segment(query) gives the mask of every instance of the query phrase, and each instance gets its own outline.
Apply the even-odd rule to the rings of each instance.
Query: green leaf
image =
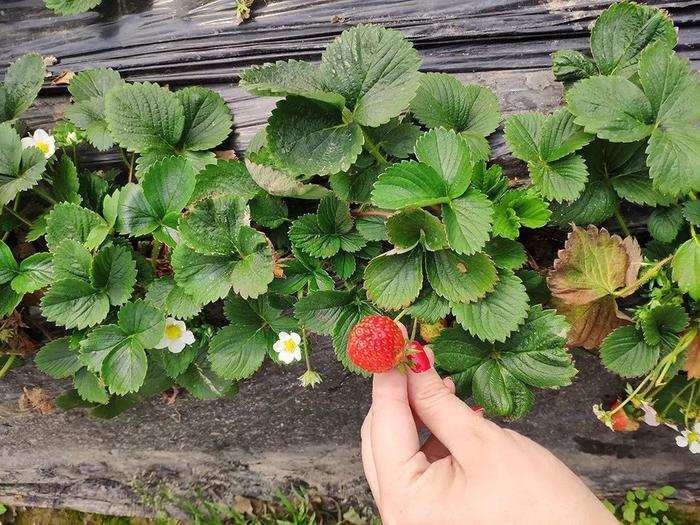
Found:
[[[505,125],[505,137],[506,143],[514,156],[524,161],[532,161],[539,158],[539,145],[543,127],[546,120],[546,116],[539,112],[526,112],[514,115],[508,118]]]
[[[295,175],[328,175],[342,171],[347,171],[360,153],[364,140],[360,127],[354,122],[344,123],[341,110],[337,107],[324,103],[297,97],[290,97],[277,103],[268,121],[267,132],[269,150],[277,163],[286,170]]]
[[[368,241],[379,241],[388,240],[386,228],[387,217],[376,216],[364,216],[356,218],[355,222],[355,226],[358,232]]]
[[[87,11],[99,5],[103,0],[44,0],[45,5],[59,14],[66,16],[76,15]]]
[[[411,111],[419,122],[425,126],[431,128],[442,127],[453,130],[459,133],[466,132],[482,137],[486,137],[495,131],[500,122],[500,116],[498,100],[494,93],[489,89],[478,85],[464,85],[451,75],[443,73],[427,73],[421,75],[419,87],[410,107]]]
[[[605,338],[600,349],[602,363],[607,369],[623,377],[629,378],[644,375],[652,369],[658,360],[660,351],[658,345],[650,345],[645,342],[642,332],[632,325],[618,328]]]
[[[563,227],[572,224],[583,226],[590,224],[599,224],[613,216],[615,209],[619,202],[617,194],[608,181],[602,180],[589,180],[580,196],[575,201],[558,203],[554,202],[550,203],[551,214],[551,224]]]
[[[148,365],[146,353],[142,347],[128,344],[122,344],[112,349],[105,358],[102,367],[102,376],[110,391],[110,392],[121,395],[138,391],[143,384],[146,376]]]
[[[335,327],[339,319],[347,310],[356,308],[356,294],[350,291],[332,290],[326,291],[318,291],[312,292],[298,300],[295,304],[295,316],[305,327],[314,332],[323,335],[332,335]]]
[[[500,362],[493,360],[487,360],[474,371],[472,388],[475,402],[490,414],[502,416],[512,416],[517,417],[527,412],[532,404],[530,399],[524,403],[525,407],[519,407],[513,398],[513,393],[518,393],[518,399],[524,398],[524,391],[529,391],[529,389],[513,378]]]
[[[443,217],[450,247],[457,253],[472,254],[482,249],[489,237],[494,212],[491,203],[484,194],[474,189],[470,189],[463,195],[442,206]]]
[[[153,232],[160,226],[155,212],[145,197],[142,185],[130,183],[123,187],[120,192],[116,228],[120,233],[127,233],[133,236],[142,236]]]
[[[443,179],[447,187],[449,196],[454,199],[462,195],[467,188],[471,179],[472,170],[469,147],[466,141],[453,131],[442,128],[437,128],[426,133],[418,139],[415,145],[415,154],[418,161],[433,168]]]
[[[142,300],[135,300],[137,301],[127,303],[120,308],[118,315],[119,326],[128,337],[133,341],[137,342],[142,347],[147,349],[155,347],[161,340],[165,331],[165,320],[162,313],[150,302]]]
[[[202,352],[199,342],[196,343],[188,345],[179,353],[173,353],[164,348],[158,352],[151,353],[151,355],[165,371],[170,378],[177,380],[180,375],[184,373],[201,352],[203,357],[206,352]]]
[[[54,340],[44,345],[34,358],[34,363],[37,368],[48,375],[55,378],[62,378],[69,377],[78,371],[82,366],[77,353],[70,345],[70,337],[64,337]]]
[[[24,295],[18,294],[11,289],[10,284],[0,285],[0,318],[10,314],[16,308],[23,298]]]
[[[318,67],[308,62],[293,60],[288,60],[249,67],[241,74],[240,87],[257,96],[281,96],[296,95],[343,107],[345,103],[344,96],[328,91],[324,83]]]
[[[689,317],[683,306],[672,304],[665,304],[654,307],[641,319],[641,327],[645,342],[650,345],[659,345],[662,341],[664,336],[671,334],[678,334],[686,327],[689,321]]]
[[[212,370],[211,365],[206,359],[206,354],[202,353],[187,369],[182,375],[178,377],[178,383],[185,387],[190,394],[197,399],[204,400],[210,400],[233,396],[238,392],[237,384],[233,381],[221,378]]]
[[[521,267],[527,259],[527,257],[524,246],[519,242],[512,240],[498,237],[494,237],[488,241],[484,247],[484,251],[493,261],[496,267],[510,269],[514,270]]]
[[[13,121],[28,109],[38,94],[43,84],[46,68],[40,55],[36,53],[30,53],[24,55],[10,65],[6,73],[4,81],[0,87],[0,122]]]
[[[166,276],[155,280],[148,289],[145,299],[151,302],[160,309],[172,316],[178,319],[186,320],[192,318],[200,312],[202,307],[175,282],[172,276]]]
[[[203,255],[196,252],[185,244],[179,244],[172,253],[172,263],[175,273],[175,281],[199,304],[206,304],[225,297],[231,288],[231,274],[236,263],[236,259],[229,256]]]
[[[183,106],[175,94],[155,84],[146,82],[126,85],[113,88],[107,93],[105,103],[105,112],[110,131],[121,147],[139,153],[155,148],[171,148],[179,142],[183,132],[185,121]]]
[[[579,51],[565,49],[556,51],[552,56],[552,70],[555,77],[558,81],[567,82],[574,82],[597,74],[597,70],[594,64]]]
[[[700,226],[700,201],[696,200],[689,200],[683,204],[682,211],[684,218],[691,224],[695,226]]]
[[[110,397],[101,379],[94,373],[86,369],[81,369],[75,374],[74,381],[74,385],[77,391],[78,396],[85,401],[93,403],[105,404],[109,402]]]
[[[578,125],[574,122],[574,116],[565,109],[560,109],[547,116],[541,128],[539,139],[538,149],[540,154],[543,159],[549,162],[561,159],[575,152],[590,142],[594,139],[594,135],[584,132],[582,127]]]
[[[81,329],[97,324],[104,320],[109,311],[109,298],[106,293],[95,289],[91,284],[78,279],[63,279],[53,284],[43,297],[41,303],[42,313],[48,320],[65,327]]]
[[[528,163],[528,168],[534,185],[545,198],[558,201],[569,201],[578,197],[582,192],[588,179],[588,174],[585,162],[579,155],[574,154],[555,161],[547,163],[538,161]]]
[[[407,315],[415,319],[425,322],[432,323],[445,318],[450,312],[450,306],[448,302],[437,294],[428,286],[424,286],[416,301],[405,310]]]
[[[342,279],[349,279],[355,273],[357,266],[355,256],[349,253],[343,252],[339,252],[331,261],[333,272]]]
[[[245,221],[247,207],[245,201],[238,196],[225,194],[220,196],[205,199],[196,204],[185,217],[180,219],[179,228],[182,237],[192,248],[200,253],[214,255],[226,255],[237,251],[239,232]]]
[[[652,132],[646,152],[649,169],[649,174],[653,181],[654,188],[665,194],[676,196],[700,189],[700,174],[696,168],[700,163],[700,128],[688,125],[677,125],[673,127],[659,127]]]
[[[4,284],[9,282],[16,276],[19,271],[19,265],[15,259],[13,254],[10,248],[4,241],[0,240],[0,284]]]
[[[220,160],[214,164],[209,165],[196,174],[195,187],[191,197],[191,201],[196,201],[204,198],[216,196],[222,194],[229,194],[238,196],[247,202],[260,192],[260,188],[252,178],[244,163],[236,160]],[[262,188],[271,193],[267,188]]]
[[[97,373],[101,372],[104,359],[112,349],[121,344],[128,344],[127,337],[123,330],[118,326],[113,324],[99,326],[90,331],[86,338],[80,342],[80,359],[84,366],[91,371]]]
[[[127,302],[131,296],[136,280],[136,264],[132,256],[131,250],[123,246],[114,245],[102,248],[94,258],[90,272],[91,283],[96,289],[106,293],[112,305],[121,305]]]
[[[364,285],[369,298],[382,308],[394,310],[406,307],[419,295],[423,282],[422,250],[414,249],[408,252],[397,254],[385,254],[371,260],[365,270],[364,277],[365,281]]]
[[[411,250],[420,242],[425,249],[433,251],[445,248],[447,241],[445,228],[437,217],[419,208],[411,206],[405,208],[388,218],[386,222],[386,231],[390,242],[401,251]]]
[[[634,142],[647,137],[653,130],[654,113],[651,104],[641,89],[627,79],[617,76],[610,77],[598,76],[579,81],[566,93],[567,109],[576,116],[575,123],[584,126],[586,132],[593,133],[602,138],[617,142]]]
[[[181,212],[188,202],[195,186],[195,174],[193,170],[184,159],[176,157],[169,157],[155,164],[144,174],[141,182],[145,197],[155,213],[156,217],[162,220],[170,213]]]
[[[69,156],[63,155],[59,161],[53,167],[54,172],[53,179],[53,193],[58,201],[72,202],[78,204],[82,201],[79,192],[79,181],[76,168]]]
[[[68,86],[68,90],[72,96],[74,101],[81,102],[96,98],[103,98],[112,88],[124,85],[125,83],[118,72],[110,68],[99,68],[80,71],[71,79]]]
[[[406,159],[414,152],[414,148],[417,140],[423,134],[419,126],[415,125],[406,118],[402,120],[398,118],[394,118],[387,123],[375,128],[368,128],[365,130],[377,147],[391,156],[400,159]]]
[[[30,293],[43,288],[54,282],[54,277],[52,257],[50,253],[36,253],[25,259],[20,263],[18,272],[12,281],[11,286],[14,291],[20,294]],[[0,269],[1,274],[3,269]]]
[[[229,136],[232,126],[232,119],[231,114],[224,100],[219,94],[212,90],[199,87],[189,87],[179,90],[175,94],[181,103],[184,110],[184,124],[180,143],[182,148],[193,151],[199,151],[211,149],[219,145]]]
[[[59,243],[67,239],[75,240],[89,249],[93,249],[100,245],[108,233],[105,221],[95,212],[71,203],[59,203],[53,207],[47,218],[46,241],[50,250],[55,250]]]
[[[89,282],[92,263],[92,256],[89,250],[77,241],[70,239],[65,239],[54,250],[53,262],[54,270],[54,275],[57,280],[69,278],[77,279]]]
[[[524,286],[519,278],[515,276],[511,270],[501,269],[499,273],[499,279],[493,291],[489,293],[482,299],[469,303],[452,305],[452,311],[459,323],[471,334],[483,340],[492,341],[504,341],[527,317],[529,297]]]
[[[657,240],[662,242],[669,243],[673,241],[678,235],[684,223],[682,212],[680,206],[673,206],[671,207],[660,207],[655,209],[650,215],[647,222],[647,226],[652,237]]]
[[[247,167],[251,177],[255,182],[258,185],[271,195],[282,197],[289,197],[314,200],[319,199],[328,193],[328,189],[322,186],[314,184],[305,184],[295,178],[291,175],[275,167],[268,158],[262,163],[262,158],[258,155],[253,155],[249,154],[245,161]]]
[[[434,169],[427,165],[412,161],[404,161],[391,166],[382,173],[375,184],[372,194],[372,201],[377,207],[385,209],[396,209],[411,205],[423,207],[444,203],[450,200],[446,183]]]
[[[231,284],[233,290],[244,298],[255,298],[265,293],[269,284],[274,278],[273,268],[274,264],[272,249],[269,241],[265,235],[249,227],[244,227],[241,231],[239,251],[241,259],[234,267],[231,273]]]
[[[700,243],[693,239],[689,239],[680,246],[673,257],[672,264],[672,277],[682,291],[689,294],[695,301],[700,300]]]
[[[9,123],[1,123],[0,128],[0,206],[10,203],[19,193],[35,186],[40,181],[46,165],[46,160],[42,152],[37,147],[22,148],[19,136]]]
[[[109,126],[106,120],[104,106],[105,102],[103,97],[97,97],[91,99],[75,102],[66,109],[65,118],[78,128],[84,131],[85,137],[90,144],[100,151],[105,151],[111,148],[114,144],[114,139],[109,130]]]
[[[670,48],[675,47],[677,40],[676,31],[667,13],[661,10],[632,2],[620,2],[603,11],[594,23],[591,34],[591,52],[598,68],[603,75],[619,75],[625,77],[631,77],[637,70],[641,52],[652,42],[660,41]]]
[[[420,60],[416,51],[400,32],[372,25],[360,25],[345,31],[330,44],[323,53],[320,74],[324,82],[333,92],[341,94],[345,100],[346,106],[352,110],[354,120],[361,125],[373,127],[386,123],[406,108],[413,97],[418,86]]]
[[[471,255],[461,255],[449,250],[426,253],[426,271],[428,280],[437,294],[453,303],[462,303],[471,302],[484,297],[489,292],[493,290],[497,280],[497,276],[495,266],[488,256],[482,253]]]

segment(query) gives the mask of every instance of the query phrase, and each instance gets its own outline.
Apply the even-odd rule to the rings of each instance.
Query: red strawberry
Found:
[[[400,329],[390,317],[374,315],[366,317],[350,331],[347,349],[351,361],[366,372],[381,373],[389,371],[402,361],[405,355],[405,341]]]
[[[612,430],[616,432],[627,432],[636,431],[639,427],[639,423],[629,417],[623,408],[612,414]],[[615,410],[621,403],[616,402],[611,406],[611,410]]]
[[[418,373],[423,372],[431,368],[431,365],[428,357],[424,350],[422,345],[416,341],[411,341],[408,345],[409,352],[407,352],[407,359],[410,361],[409,365],[414,372]]]

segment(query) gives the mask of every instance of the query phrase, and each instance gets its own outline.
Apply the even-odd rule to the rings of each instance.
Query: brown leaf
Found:
[[[686,357],[683,370],[687,372],[689,379],[696,379],[700,378],[700,333],[694,337],[694,338],[686,350]]]
[[[588,349],[593,349],[599,347],[605,337],[617,328],[632,323],[631,319],[619,310],[614,298],[606,297],[587,304],[579,305],[567,303],[553,296],[551,303],[560,315],[564,316],[571,327],[568,333],[567,346],[572,347],[582,347]]]
[[[586,229],[575,226],[567,239],[564,249],[560,251],[547,280],[548,285],[553,295],[570,304],[585,304],[613,294],[621,289],[630,285],[636,280],[641,264],[641,250],[636,240],[630,237],[623,239],[616,235],[610,235],[608,231],[591,225]],[[630,290],[625,295],[631,294],[635,290]]]
[[[237,156],[235,151],[231,149],[229,150],[220,150],[214,151],[214,152],[216,159],[221,160],[238,160],[238,156]]]
[[[50,412],[54,409],[54,403],[52,398],[39,388],[35,388],[29,389],[24,386],[22,395],[18,401],[20,410],[25,411],[36,411],[42,414],[46,414]]]
[[[72,79],[75,75],[75,73],[71,71],[65,71],[58,74],[51,82],[52,85],[65,85],[69,84]]]
[[[59,59],[54,56],[51,55],[43,57],[43,62],[45,66],[52,66],[58,63]]]
[[[330,23],[333,24],[341,24],[345,22],[345,17],[340,15],[333,15],[330,20]]]

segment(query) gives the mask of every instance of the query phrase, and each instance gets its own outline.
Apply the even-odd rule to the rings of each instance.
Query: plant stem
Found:
[[[31,221],[30,221],[24,217],[17,211],[10,207],[4,205],[4,209],[27,226],[31,227],[32,225]]]
[[[57,201],[52,197],[38,187],[34,187],[36,188],[33,188],[34,193],[36,194],[50,204],[53,205],[57,204]]]
[[[615,297],[622,297],[635,290],[653,278],[666,264],[672,260],[673,256],[672,255],[663,259],[655,264],[633,283],[620,290],[617,291],[612,294]]]
[[[372,216],[389,217],[393,214],[391,212],[380,210],[369,210],[363,211],[359,210],[355,210],[350,212],[353,217],[365,217]]]
[[[151,255],[151,265],[155,275],[157,271],[157,266],[161,245],[160,241],[154,237],[153,239]]]
[[[129,163],[128,182],[131,183],[133,178],[134,169],[136,152],[133,152],[131,158],[131,162]]]
[[[384,165],[388,164],[387,159],[382,155],[377,146],[372,140],[363,128],[364,141],[365,149],[377,160],[380,165]]]
[[[412,341],[415,340],[416,333],[417,331],[418,320],[416,317],[413,321],[413,323],[410,340]]]
[[[394,322],[398,322],[406,313],[406,310],[402,310],[393,320]]]
[[[126,155],[126,153],[124,149],[123,148],[119,148],[121,158],[127,169],[129,169],[132,167],[131,166]]]
[[[0,378],[4,377],[8,371],[9,371],[13,364],[16,359],[17,356],[13,354],[14,355],[10,355],[4,365],[0,370]]]
[[[623,217],[619,209],[620,208],[616,206],[614,211],[614,215],[622,231],[625,236],[629,236],[632,234],[631,233],[628,227],[625,222]]]
[[[304,352],[305,361],[306,365],[307,371],[312,371],[308,347],[306,330],[304,326],[302,326],[302,341]]]

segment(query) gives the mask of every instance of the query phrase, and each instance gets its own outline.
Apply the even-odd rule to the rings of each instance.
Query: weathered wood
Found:
[[[362,472],[359,447],[359,429],[369,403],[369,382],[342,370],[327,342],[316,341],[314,359],[325,380],[316,390],[304,390],[295,382],[303,366],[284,368],[269,366],[241,386],[241,393],[234,399],[203,403],[183,395],[172,408],[157,397],[111,421],[97,420],[80,411],[8,415],[24,387],[40,387],[55,396],[67,383],[49,379],[30,366],[15,370],[0,383],[0,502],[76,508],[81,510],[122,514],[144,514],[136,487],[144,488],[150,496],[156,495],[158,484],[189,495],[198,486],[210,494],[230,501],[236,496],[269,497],[275,488],[298,483],[338,499],[370,504],[371,500]],[[557,391],[539,391],[534,411],[523,421],[511,426],[546,446],[586,480],[601,496],[616,496],[631,486],[657,487],[668,482],[677,487],[680,500],[692,503],[700,492],[700,463],[686,451],[675,446],[672,429],[646,427],[634,434],[611,433],[594,418],[590,406],[602,400],[609,404],[623,388],[623,382],[603,370],[595,356],[583,353],[575,357],[580,372],[572,385]]]

